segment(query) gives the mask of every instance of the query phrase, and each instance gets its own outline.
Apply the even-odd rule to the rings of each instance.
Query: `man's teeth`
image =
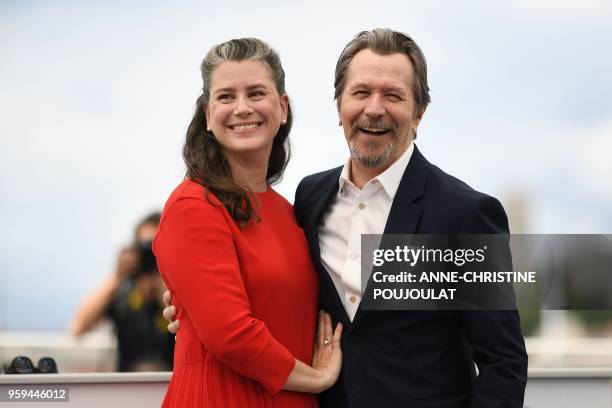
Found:
[[[234,125],[233,128],[235,130],[248,130],[253,129],[259,126],[259,124],[249,124],[245,125]]]
[[[384,133],[388,131],[389,129],[371,128],[362,128],[362,130],[372,133]]]

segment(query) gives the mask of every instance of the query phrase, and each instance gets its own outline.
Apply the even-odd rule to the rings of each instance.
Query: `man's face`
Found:
[[[411,61],[403,54],[379,55],[368,49],[356,53],[348,68],[346,84],[339,100],[339,116],[351,154],[353,162],[367,168],[383,171],[398,159],[409,146],[415,134],[422,115],[417,115],[412,88],[414,73]]]

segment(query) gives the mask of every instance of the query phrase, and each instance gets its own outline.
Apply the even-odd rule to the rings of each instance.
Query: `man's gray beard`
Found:
[[[376,168],[381,166],[386,163],[389,159],[394,148],[393,143],[389,143],[384,151],[376,155],[373,148],[377,145],[373,143],[366,144],[365,149],[369,151],[364,154],[361,153],[356,146],[355,141],[352,141],[349,146],[350,150],[351,158],[363,166],[367,168]]]

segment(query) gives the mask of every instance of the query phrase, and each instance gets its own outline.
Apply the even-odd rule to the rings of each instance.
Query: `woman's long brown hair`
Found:
[[[213,71],[218,65],[225,61],[257,60],[263,62],[269,69],[271,76],[275,83],[277,92],[281,95],[285,94],[285,75],[278,54],[263,41],[253,38],[242,38],[233,40],[214,46],[202,61],[203,94],[197,99],[195,112],[187,131],[185,144],[183,150],[183,157],[187,167],[186,176],[204,186],[209,202],[208,192],[212,192],[224,206],[237,224],[242,227],[257,219],[257,213],[247,189],[236,182],[232,176],[228,161],[222,147],[211,132],[207,130],[207,123],[204,109],[210,99],[210,84]],[[290,148],[288,136],[292,125],[292,112],[289,104],[287,122],[281,125],[274,139],[267,171],[267,184],[273,184],[281,179],[290,157]]]

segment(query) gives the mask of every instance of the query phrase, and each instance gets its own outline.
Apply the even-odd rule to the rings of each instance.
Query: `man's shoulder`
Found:
[[[342,170],[343,166],[339,166],[334,168],[320,172],[309,175],[303,178],[299,184],[297,188],[297,194],[302,193],[306,193],[306,195],[310,195],[325,186],[328,186],[335,182],[337,183]]]
[[[456,227],[464,232],[475,233],[495,233],[508,231],[507,217],[502,205],[497,198],[477,190],[458,178],[447,173],[436,166],[432,165],[429,173],[424,205],[434,213],[437,220],[451,225],[458,223]],[[478,220],[484,217],[495,222],[483,222],[486,224],[499,226],[494,228],[482,228]],[[475,223],[476,227],[471,226]]]
[[[451,199],[455,199],[461,202],[475,202],[492,197],[475,189],[460,179],[452,175],[445,172],[435,165],[431,165],[431,168],[429,176],[428,185],[432,193],[443,195]]]
[[[338,180],[343,167],[341,166],[307,176],[301,180],[296,190],[294,205],[295,214],[299,225],[304,227],[304,223],[313,209],[320,203],[326,192],[330,192],[334,184],[338,185]]]

